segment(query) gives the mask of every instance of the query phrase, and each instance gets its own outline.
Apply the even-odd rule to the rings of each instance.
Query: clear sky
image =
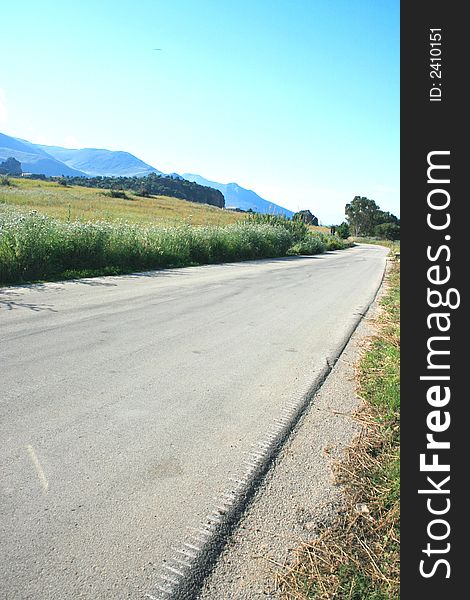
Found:
[[[383,209],[399,215],[399,0],[79,0],[24,0],[19,4],[4,2],[1,9],[0,132],[34,142],[69,147],[94,147],[128,151],[164,172],[192,172],[221,183],[236,182],[291,210],[310,209],[326,225],[344,220],[344,205],[357,195],[373,198]]]

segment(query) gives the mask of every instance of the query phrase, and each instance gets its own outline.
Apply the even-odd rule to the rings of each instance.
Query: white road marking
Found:
[[[26,449],[36,470],[36,472],[44,492],[47,493],[49,485],[47,478],[42,468],[38,458],[34,450],[34,448],[30,445],[26,445]]]

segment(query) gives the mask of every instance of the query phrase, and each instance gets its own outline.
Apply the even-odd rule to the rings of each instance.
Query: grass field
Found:
[[[192,225],[228,225],[244,219],[245,215],[211,206],[163,196],[144,198],[127,192],[128,199],[113,198],[106,195],[105,190],[75,186],[63,186],[55,182],[10,178],[11,185],[0,185],[0,201],[27,211],[35,210],[41,213],[60,220],[105,221],[111,222],[124,221],[137,224],[170,225],[186,223]]]
[[[345,489],[344,507],[332,525],[324,529],[320,536],[297,550],[297,562],[282,578],[286,598],[300,600],[399,600],[399,571],[400,517],[399,513],[400,469],[400,432],[399,425],[400,385],[400,262],[395,260],[387,279],[387,291],[381,302],[381,311],[377,319],[377,333],[371,340],[357,368],[359,393],[366,403],[357,418],[363,427],[362,434],[348,450],[343,460],[335,466],[336,479]],[[392,250],[400,249],[396,244]]]
[[[144,198],[127,193],[124,198],[111,197],[109,191],[76,186],[63,186],[56,182],[1,178],[0,185],[0,283],[14,283],[127,273],[136,271],[302,254],[317,254],[331,250],[343,249],[349,245],[338,238],[323,233],[321,228],[312,229],[300,222],[270,215],[244,214],[168,197],[154,197]]]
[[[200,204],[165,196],[141,197],[126,191],[128,199],[113,198],[107,195],[105,190],[75,186],[63,186],[53,182],[9,177],[10,185],[0,185],[0,201],[27,211],[35,210],[42,214],[62,220],[103,221],[113,222],[118,221],[147,225],[151,224],[172,225],[184,223],[197,226],[202,225],[226,225],[242,221],[246,218],[246,214],[222,209],[205,204]],[[331,228],[324,226],[308,226],[312,232],[329,234]]]
[[[317,226],[309,225],[309,228],[311,232],[315,233],[319,233],[330,234],[330,232],[331,228],[328,226]]]

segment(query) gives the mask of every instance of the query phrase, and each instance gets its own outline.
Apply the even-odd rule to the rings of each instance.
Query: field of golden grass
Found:
[[[244,219],[245,215],[204,204],[200,204],[165,196],[139,197],[127,191],[128,199],[113,198],[106,195],[106,190],[76,186],[63,186],[56,182],[10,178],[11,185],[0,186],[0,201],[15,206],[21,210],[36,211],[54,218],[67,221],[81,220],[89,222],[106,221],[110,222],[123,221],[135,224],[172,225],[185,223],[192,225],[225,225],[235,223]]]

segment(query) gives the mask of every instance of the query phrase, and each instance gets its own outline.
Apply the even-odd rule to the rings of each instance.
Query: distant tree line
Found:
[[[152,173],[143,177],[107,177],[103,176],[91,177],[64,177],[59,180],[64,185],[77,185],[87,187],[113,190],[118,191],[129,191],[144,197],[155,195],[161,195],[174,197],[198,203],[210,204],[221,208],[225,208],[225,200],[223,194],[218,190],[182,179]]]

